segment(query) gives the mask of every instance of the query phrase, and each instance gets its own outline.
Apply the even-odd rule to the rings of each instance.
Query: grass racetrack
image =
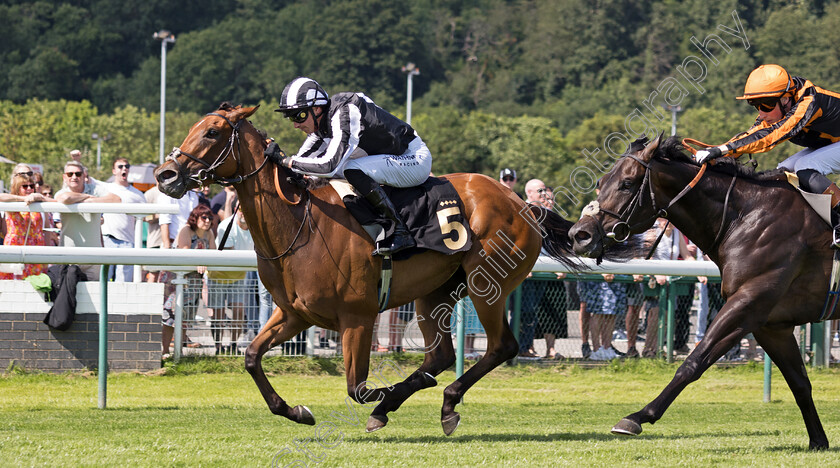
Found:
[[[762,403],[762,365],[751,364],[730,368],[713,368],[684,392],[657,424],[643,426],[644,432],[636,438],[615,437],[608,431],[620,418],[649,402],[673,376],[676,365],[638,360],[591,369],[572,366],[542,367],[524,366],[499,368],[474,386],[458,409],[463,419],[452,437],[444,437],[439,423],[443,388],[454,380],[454,372],[441,374],[438,387],[421,391],[390,416],[388,427],[368,435],[363,429],[371,408],[346,403],[345,382],[339,361],[276,358],[265,363],[273,385],[290,405],[305,404],[313,411],[319,426],[301,426],[271,414],[239,359],[188,361],[155,375],[117,374],[108,377],[108,410],[97,410],[97,377],[83,374],[51,375],[29,374],[13,369],[0,376],[0,466],[238,466],[303,465],[384,467],[389,466],[763,466],[836,466],[840,444],[840,370],[810,370],[816,405],[833,448],[826,452],[810,452],[802,418],[780,374],[774,368],[771,404]],[[395,361],[406,374],[417,368],[417,358]],[[371,382],[396,381],[396,371],[389,368]]]

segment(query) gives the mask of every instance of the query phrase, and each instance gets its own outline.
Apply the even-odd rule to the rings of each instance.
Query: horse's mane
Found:
[[[783,169],[776,169],[765,171],[757,171],[752,167],[739,163],[735,158],[723,157],[715,160],[714,164],[710,165],[708,170],[729,175],[736,175],[740,178],[748,179],[760,182],[771,181],[785,181],[786,177]],[[686,163],[695,166],[700,166],[687,152],[685,148],[682,144],[682,138],[675,136],[668,138],[660,144],[654,156],[660,159]],[[630,151],[633,152],[634,145],[643,144],[646,140],[644,137],[635,141],[631,144]]]

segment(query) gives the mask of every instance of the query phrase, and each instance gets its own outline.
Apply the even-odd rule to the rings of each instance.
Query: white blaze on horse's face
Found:
[[[593,217],[600,212],[600,206],[597,200],[593,200],[587,205],[583,208],[580,219],[582,219],[587,216]]]

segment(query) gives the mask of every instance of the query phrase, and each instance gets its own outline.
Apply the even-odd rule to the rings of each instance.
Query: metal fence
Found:
[[[608,344],[620,357],[635,349],[640,357],[663,357],[669,360],[684,358],[702,338],[704,330],[724,304],[717,277],[702,286],[692,277],[670,278],[667,284],[658,286],[652,276],[644,276],[642,282],[635,282],[630,275],[616,275],[613,281],[606,283],[601,275],[570,275],[558,280],[554,274],[535,272],[508,300],[509,319],[523,351],[519,359],[525,361],[545,361],[561,359],[598,359],[595,332],[606,323],[609,328]],[[241,355],[259,330],[259,314],[258,280],[250,278],[234,285],[194,278],[184,288],[185,355]],[[412,303],[380,313],[375,324],[371,351],[377,353],[420,351],[424,346]],[[270,351],[268,355],[300,356],[311,355],[328,357],[341,354],[341,342],[337,332],[314,327]],[[464,300],[463,305],[465,325],[465,359],[479,359],[486,351],[486,336],[470,300]],[[721,361],[733,362],[763,359],[763,351],[749,335],[726,354]],[[805,360],[823,343],[822,332],[812,334],[810,325],[795,331]],[[840,355],[836,322],[831,322],[833,339],[830,350],[833,363]],[[633,316],[638,313],[638,320],[627,320],[628,311]],[[453,314],[453,335],[457,314]],[[633,347],[633,329],[636,337]]]

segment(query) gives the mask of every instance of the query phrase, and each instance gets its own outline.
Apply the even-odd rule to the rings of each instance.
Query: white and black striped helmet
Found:
[[[314,80],[306,77],[297,77],[285,87],[281,95],[279,107],[275,111],[282,112],[316,106],[324,106],[329,104],[329,97],[322,87]]]

